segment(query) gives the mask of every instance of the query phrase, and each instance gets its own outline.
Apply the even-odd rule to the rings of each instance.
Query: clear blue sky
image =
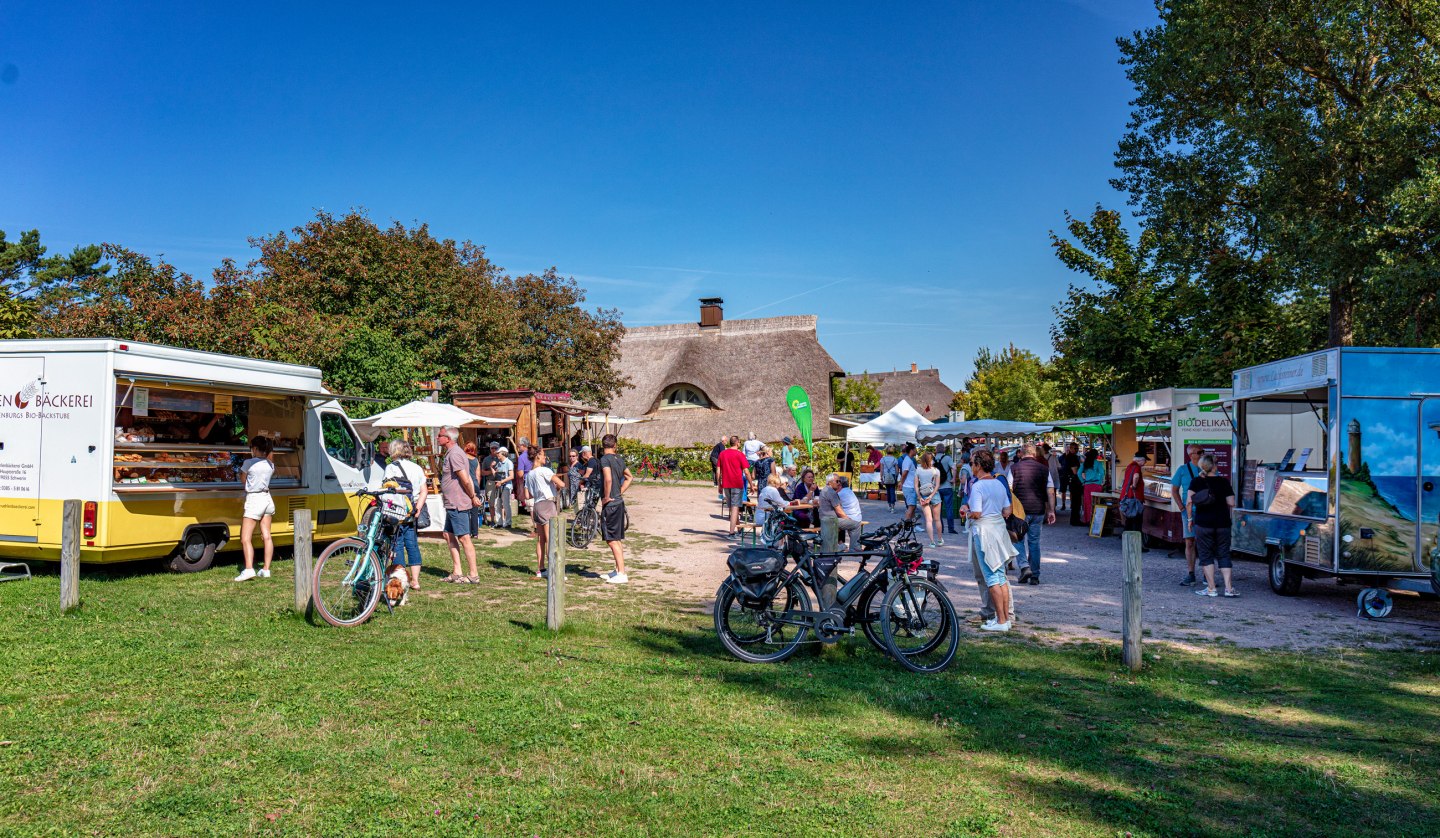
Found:
[[[964,383],[977,346],[1013,342],[1048,356],[1050,311],[1071,278],[1050,251],[1046,232],[1060,227],[1066,209],[1085,215],[1096,202],[1124,205],[1108,183],[1132,92],[1116,62],[1115,37],[1154,22],[1147,0],[1039,0],[929,4],[824,3],[468,4],[444,11],[388,4],[284,5],[4,3],[0,9],[0,230],[39,228],[54,250],[109,240],[157,255],[202,278],[225,256],[249,260],[247,237],[291,228],[323,209],[366,208],[377,221],[428,222],[438,235],[475,241],[512,274],[556,268],[582,281],[593,304],[618,307],[631,326],[692,320],[699,295],[723,295],[728,317],[818,313],[822,342],[849,371],[937,365],[951,387]]]

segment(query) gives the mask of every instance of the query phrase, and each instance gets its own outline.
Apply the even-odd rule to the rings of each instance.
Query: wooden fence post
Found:
[[[821,551],[825,553],[837,552],[839,539],[838,530],[838,517],[822,517],[820,521]]]
[[[546,561],[547,569],[547,603],[546,620],[547,628],[557,632],[564,624],[565,581],[566,559],[565,540],[566,526],[563,514],[557,513],[548,523],[549,530]]]
[[[1142,571],[1141,567],[1142,541],[1141,532],[1128,531],[1123,534],[1122,547],[1124,566],[1122,620],[1122,646],[1124,663],[1130,670],[1140,670],[1143,661],[1142,642]]]
[[[296,613],[303,614],[308,613],[312,593],[313,577],[313,543],[312,512],[307,508],[298,508],[293,511],[294,536],[293,541],[293,561],[295,597],[294,606]]]
[[[63,501],[61,547],[60,604],[62,613],[75,608],[80,603],[78,590],[82,518],[82,501],[73,499]]]

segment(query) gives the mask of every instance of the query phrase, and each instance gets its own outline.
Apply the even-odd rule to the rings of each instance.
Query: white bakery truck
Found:
[[[244,493],[238,466],[249,456],[249,441],[264,435],[274,444],[275,471],[271,486],[276,505],[273,532],[277,545],[293,542],[293,511],[311,509],[317,543],[354,534],[359,506],[352,492],[379,479],[378,469],[334,395],[326,391],[316,368],[112,339],[0,340],[0,558],[58,561],[63,501],[82,501],[81,561],[97,563],[165,558],[174,571],[199,571],[210,566],[218,550],[236,550]]]

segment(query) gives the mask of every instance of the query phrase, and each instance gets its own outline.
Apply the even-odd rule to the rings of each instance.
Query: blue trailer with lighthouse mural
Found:
[[[1440,349],[1337,348],[1239,370],[1232,375],[1236,465],[1232,478],[1238,502],[1232,529],[1232,549],[1267,559],[1272,590],[1282,595],[1297,595],[1304,579],[1332,578],[1365,585],[1357,600],[1363,616],[1388,616],[1393,605],[1391,590],[1407,590],[1428,595],[1440,593],[1440,388]]]

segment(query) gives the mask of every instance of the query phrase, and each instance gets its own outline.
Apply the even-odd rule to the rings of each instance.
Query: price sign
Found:
[[[134,416],[148,416],[149,396],[149,388],[137,387],[133,389],[132,408],[132,412]]]
[[[233,397],[229,395],[214,395],[214,406],[213,413],[222,415],[230,415],[233,410]]]

